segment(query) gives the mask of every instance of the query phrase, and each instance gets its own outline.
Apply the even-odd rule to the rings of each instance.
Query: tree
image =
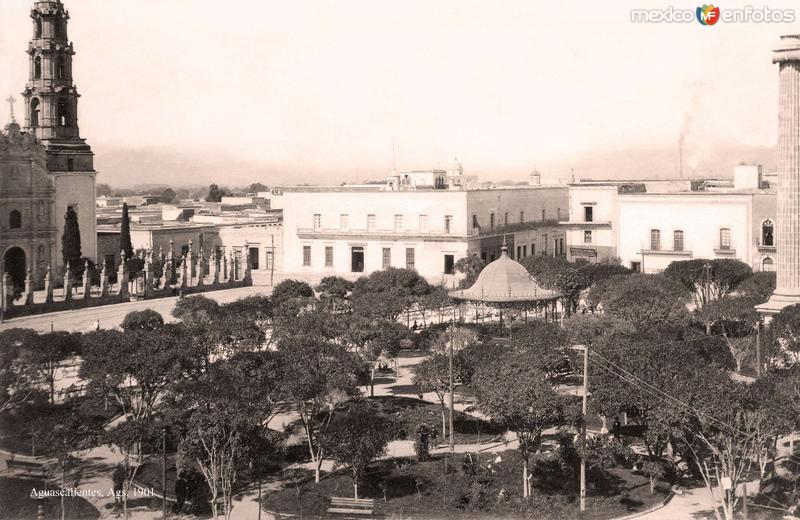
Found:
[[[693,260],[673,261],[664,272],[664,276],[682,285],[688,290],[692,297],[696,308],[700,309],[709,302],[719,299],[725,296],[742,282],[752,275],[752,269],[746,264],[740,261],[732,259],[716,259],[712,260],[694,259]],[[706,323],[707,334],[710,334],[710,324]]]
[[[355,375],[360,365],[340,339],[341,330],[332,323],[328,314],[317,311],[301,314],[287,326],[276,329],[278,354],[283,368],[282,387],[288,400],[296,406],[305,429],[310,456],[315,464],[315,481],[319,482],[321,464],[324,457],[324,451],[317,438],[318,434],[326,428],[334,413],[336,405],[357,393],[357,381]]]
[[[103,197],[103,196],[107,197],[111,195],[112,191],[109,185],[105,183],[97,183],[96,186],[96,196],[99,197]]]
[[[546,375],[549,379],[554,380],[560,368],[573,357],[573,350],[569,349],[568,336],[557,324],[534,321],[516,330],[512,342],[512,347],[524,354],[528,363]]]
[[[385,270],[375,271],[369,275],[358,279],[355,283],[351,298],[354,312],[368,318],[389,320],[394,321],[403,313],[415,305],[421,297],[429,293],[430,287],[426,280],[414,270],[389,267]]]
[[[259,182],[257,182],[249,185],[247,189],[248,194],[249,193],[254,193],[265,192],[269,190],[269,187]]]
[[[204,358],[202,350],[184,336],[182,327],[178,325],[165,325],[153,330],[129,330],[122,332],[115,330],[104,330],[92,332],[84,336],[83,359],[79,373],[81,378],[88,381],[91,389],[99,395],[111,395],[121,407],[123,415],[136,419],[148,419],[152,414],[154,407],[172,385],[181,380],[187,372],[195,371]]]
[[[225,519],[231,519],[232,499],[239,471],[271,444],[265,425],[274,414],[278,391],[280,370],[276,364],[277,358],[269,352],[235,354],[231,359],[216,362],[197,380],[187,381],[178,388],[174,397],[169,400],[168,408],[180,437],[180,450],[194,460],[200,468],[210,492],[213,517],[217,518],[219,498],[224,505]]]
[[[272,294],[272,299],[277,313],[286,317],[296,316],[307,303],[313,298],[314,294],[313,290],[308,283],[300,280],[287,279],[280,282],[274,286]]]
[[[192,326],[207,323],[214,319],[215,315],[219,312],[219,304],[215,301],[201,294],[199,295],[178,299],[175,306],[172,311],[172,316],[180,320],[188,326]]]
[[[358,500],[358,485],[363,479],[364,473],[368,465],[372,460],[385,453],[389,441],[394,437],[395,423],[380,412],[377,408],[364,401],[356,401],[350,403],[331,420],[327,428],[320,436],[320,444],[323,448],[333,459],[337,466],[345,466],[349,468],[353,480],[354,496]]]
[[[38,338],[38,334],[30,329],[13,328],[0,332],[0,356],[0,413],[14,409],[27,401],[36,391],[35,367],[31,366],[28,356],[23,355],[25,351],[33,347]]]
[[[325,276],[316,287],[316,291],[320,294],[320,298],[325,307],[329,309],[333,312],[337,312],[341,310],[346,309],[349,303],[348,298],[349,293],[354,289],[354,283],[340,276]]]
[[[560,257],[540,256],[528,256],[520,262],[542,287],[553,290],[561,294],[565,309],[569,315],[576,310],[581,292],[590,285],[590,281],[577,266]]]
[[[504,427],[516,433],[523,462],[523,497],[529,497],[532,491],[528,468],[531,454],[541,446],[542,436],[545,429],[576,424],[580,413],[573,396],[564,396],[557,393],[545,379],[545,375],[534,367],[528,366],[525,359],[519,359],[519,353],[513,352],[478,370],[475,379],[475,385],[478,396],[479,409]]]
[[[49,394],[49,400],[50,404],[55,404],[55,386],[56,376],[63,360],[70,355],[77,353],[80,349],[80,340],[77,334],[59,331],[36,336],[23,350],[22,354],[25,358],[27,364],[31,367],[33,379],[48,388]]]
[[[153,330],[159,328],[165,323],[160,313],[148,308],[141,311],[131,311],[125,316],[121,325],[123,330]]]
[[[123,202],[120,232],[120,241],[119,250],[125,253],[126,260],[131,260],[134,255],[134,251],[131,239],[130,230],[130,221],[127,203]]]
[[[160,199],[162,203],[171,203],[175,201],[177,195],[175,191],[171,188],[166,188],[161,194]]]
[[[227,192],[224,188],[220,188],[217,184],[211,184],[208,189],[208,193],[205,200],[208,202],[221,202],[223,196],[228,196]]]
[[[397,356],[401,347],[401,341],[408,336],[409,332],[405,326],[397,322],[382,320],[369,320],[359,316],[355,316],[349,319],[348,338],[349,342],[354,346],[361,357],[370,367],[370,396],[374,396],[374,381],[379,362],[383,359],[391,359]]]
[[[413,367],[413,384],[419,387],[421,393],[430,391],[434,392],[439,401],[441,411],[442,427],[442,437],[447,436],[447,407],[445,403],[445,398],[450,390],[449,379],[449,359],[447,355],[438,351]]]
[[[642,274],[633,274],[621,276],[615,276],[599,284],[590,292],[592,300],[598,298],[606,314],[632,323],[636,327],[642,329],[665,326],[683,328],[688,323],[689,317],[683,296],[685,292],[682,288],[670,280],[660,275]]]
[[[760,303],[759,296],[733,294],[729,293],[718,299],[708,302],[697,312],[710,331],[717,325],[726,343],[736,364],[736,371],[740,373],[743,363],[752,352],[759,323],[759,317],[754,307]]]
[[[739,284],[736,288],[736,292],[742,296],[747,296],[757,301],[757,303],[762,303],[767,301],[774,291],[776,286],[776,272],[757,272]]]
[[[765,353],[768,363],[774,367],[784,365],[796,365],[800,360],[800,337],[797,333],[800,328],[800,304],[785,307],[776,315],[768,325],[765,344],[766,348]]]
[[[65,217],[64,231],[62,237],[62,258],[65,269],[68,268],[73,272],[79,268],[81,256],[81,240],[77,214],[71,206],[67,210]]]
[[[445,316],[453,306],[453,301],[450,297],[447,288],[441,285],[431,286],[430,293],[422,297],[419,303],[420,310],[423,317],[423,324],[425,323],[424,316],[425,318],[424,310],[431,310],[435,312],[439,319],[440,325],[443,321]]]
[[[476,255],[468,255],[458,260],[453,267],[454,271],[462,274],[465,276],[459,282],[458,289],[465,289],[471,287],[476,281],[478,276],[486,264],[481,258]]]

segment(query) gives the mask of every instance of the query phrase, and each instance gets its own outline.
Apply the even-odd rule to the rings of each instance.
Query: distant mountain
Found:
[[[246,186],[257,181],[266,185],[337,184],[344,182],[360,182],[364,179],[381,179],[388,173],[380,168],[358,162],[360,157],[354,156],[353,166],[345,171],[306,168],[290,165],[261,164],[206,150],[167,151],[162,149],[146,148],[137,149],[96,147],[96,167],[99,172],[98,181],[120,189],[134,187],[158,192],[169,186],[206,186],[211,183],[233,187]],[[679,174],[679,155],[677,149],[592,151],[578,153],[572,158],[559,158],[541,162],[536,166],[542,172],[543,182],[569,181],[573,168],[575,178],[610,179],[654,179],[677,178]],[[766,171],[775,171],[777,156],[776,147],[758,147],[734,143],[713,148],[685,150],[684,156],[683,178],[710,177],[731,177],[734,166],[744,161],[763,164]],[[511,182],[526,181],[529,170],[524,167],[501,170],[476,170],[468,164],[464,168],[471,174],[474,170],[481,180],[498,182],[507,178]]]

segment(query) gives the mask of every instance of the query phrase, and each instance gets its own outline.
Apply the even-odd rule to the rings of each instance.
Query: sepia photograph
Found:
[[[800,520],[800,4],[795,0],[726,0],[723,4],[662,0],[404,0],[126,0],[0,0],[0,520],[685,520]]]

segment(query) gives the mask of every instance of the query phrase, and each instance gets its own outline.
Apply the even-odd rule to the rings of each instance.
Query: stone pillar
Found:
[[[170,238],[169,244],[168,259],[169,257],[170,269],[168,275],[169,284],[173,284],[176,283],[176,270],[174,250],[173,244],[173,240]]]
[[[84,270],[82,278],[82,282],[83,298],[87,299],[91,297],[91,285],[88,260],[85,261]]]
[[[249,246],[246,242],[243,248],[242,260],[244,263],[244,270],[243,279],[247,285],[251,280],[251,265],[249,255]]]
[[[105,260],[103,260],[103,263],[100,278],[100,285],[101,297],[108,296],[108,279],[107,264]]]
[[[23,300],[25,305],[32,305],[34,302],[33,279],[33,275],[31,266],[27,270],[25,281],[25,292],[23,296]]]
[[[171,270],[171,260],[168,259],[164,262],[162,262],[162,275],[159,282],[159,289],[166,289],[170,285],[169,274]]]
[[[53,303],[53,287],[51,275],[51,267],[48,263],[44,281],[45,291],[45,303]]]
[[[800,35],[786,35],[781,37],[780,43],[773,55],[773,63],[779,64],[778,149],[777,213],[776,224],[777,239],[776,288],[769,301],[757,307],[758,312],[768,318],[787,306],[800,303]]]
[[[68,301],[72,299],[72,286],[71,271],[67,265],[63,279],[64,293],[64,300]]]
[[[211,252],[209,259],[209,269],[211,277],[211,284],[213,285],[219,283],[219,271],[217,267],[217,258],[218,258],[216,250],[213,246]]]
[[[220,258],[222,270],[222,280],[224,281],[228,280],[228,266],[227,257],[224,250],[223,250],[220,255],[221,259]]]
[[[188,262],[189,280],[189,285],[191,285],[191,281],[195,274],[194,256],[192,251],[193,243],[190,239],[189,244],[188,243],[189,248],[188,252],[186,256]]]
[[[186,256],[183,256],[182,258],[180,276],[180,288],[184,290],[187,286],[187,274],[188,276],[187,261],[188,261]]]
[[[236,281],[237,275],[237,269],[235,255],[232,247],[229,251],[229,280],[232,284]]]
[[[204,286],[204,264],[203,266],[204,258],[204,253],[202,248],[201,248],[198,255],[197,266],[196,264],[197,281],[196,286]]]
[[[0,304],[3,310],[9,309],[11,300],[13,299],[9,296],[8,292],[11,287],[11,282],[10,277],[7,273],[3,273],[2,278],[0,282],[0,290],[2,290],[2,294],[0,294]]]
[[[118,295],[120,299],[127,300],[130,298],[130,294],[128,285],[129,279],[129,274],[126,265],[126,260],[125,253],[123,250],[121,253],[121,261],[120,265],[118,269],[118,275],[117,275],[119,287]]]
[[[144,273],[144,297],[147,298],[152,296],[153,278],[153,269],[151,261],[151,255],[147,255],[145,262]]]

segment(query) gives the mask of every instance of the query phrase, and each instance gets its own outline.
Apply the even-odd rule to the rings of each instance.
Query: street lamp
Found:
[[[586,444],[587,430],[586,425],[588,409],[588,347],[585,345],[575,345],[570,348],[583,352],[584,356],[582,400],[582,422],[581,431],[582,449],[580,471],[580,511],[585,511],[586,507]]]

